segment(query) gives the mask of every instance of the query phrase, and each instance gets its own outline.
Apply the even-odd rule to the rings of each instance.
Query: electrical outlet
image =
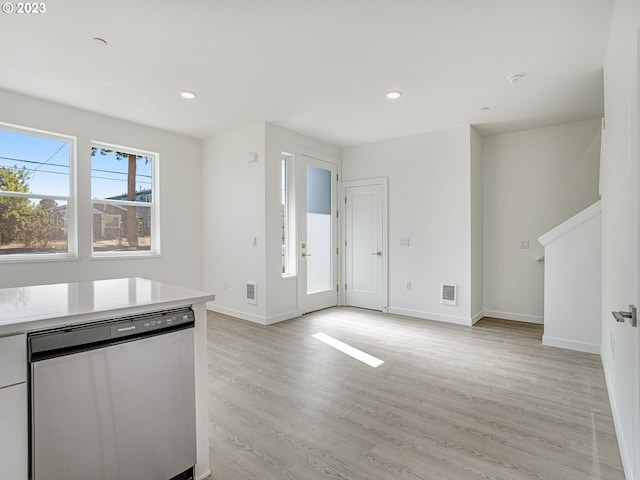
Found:
[[[405,289],[408,291],[410,291],[412,287],[410,281],[407,281],[405,284]]]
[[[224,281],[224,285],[223,286],[224,290],[228,290],[228,282],[226,281]]]
[[[521,240],[520,243],[520,249],[528,249],[530,248],[530,244],[529,240]]]

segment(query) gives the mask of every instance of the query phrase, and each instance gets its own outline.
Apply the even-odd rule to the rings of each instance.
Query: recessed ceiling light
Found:
[[[521,83],[525,76],[525,73],[518,73],[510,75],[507,78],[509,82],[514,84]]]
[[[190,100],[195,99],[197,95],[196,94],[196,93],[189,91],[182,91],[180,94],[182,98]]]
[[[105,45],[107,45],[107,41],[104,39],[100,37],[94,37],[93,39],[96,44],[104,46]]]
[[[401,97],[402,93],[403,92],[397,91],[391,91],[387,93],[386,96],[389,99],[397,99]]]

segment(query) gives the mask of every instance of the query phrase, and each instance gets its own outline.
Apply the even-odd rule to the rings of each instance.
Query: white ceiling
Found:
[[[0,88],[201,138],[264,120],[342,147],[470,124],[477,126],[484,135],[598,117],[603,113],[602,70],[614,0],[99,0],[47,0],[45,14],[0,14]],[[527,73],[522,84],[510,84],[505,77],[518,71]],[[194,101],[183,100],[178,93],[185,89],[199,93]],[[398,101],[386,100],[385,93],[397,89],[405,93]],[[92,38],[103,37],[109,45],[100,46]]]

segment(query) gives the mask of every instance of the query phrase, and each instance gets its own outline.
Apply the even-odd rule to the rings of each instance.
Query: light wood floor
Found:
[[[490,479],[609,480],[624,479],[599,356],[541,346],[542,326],[484,318],[472,328],[340,307],[309,314],[301,318],[265,327],[209,312],[209,404],[213,480],[337,479],[350,480]],[[385,361],[377,370],[349,357],[312,337],[321,331]]]

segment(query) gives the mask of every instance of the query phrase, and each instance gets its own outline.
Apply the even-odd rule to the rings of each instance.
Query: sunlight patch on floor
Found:
[[[332,337],[321,332],[320,332],[313,335],[313,337],[334,348],[366,364],[374,368],[376,368],[384,363],[384,361],[377,358],[340,341]]]

